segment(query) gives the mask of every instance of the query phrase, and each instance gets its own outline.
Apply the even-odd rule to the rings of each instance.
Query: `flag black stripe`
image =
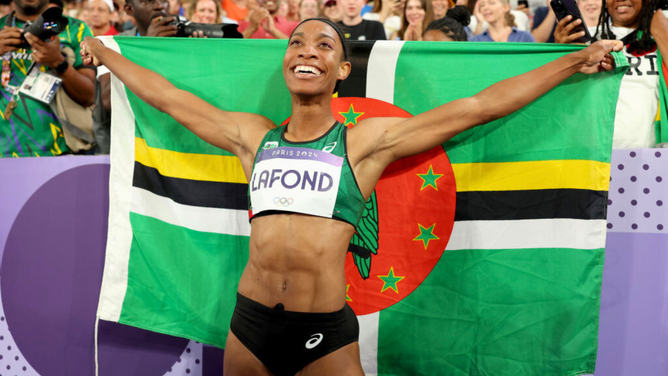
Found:
[[[559,218],[582,219],[605,219],[607,210],[607,191],[600,191],[576,189],[548,189],[544,190],[456,192],[456,201],[455,221],[482,220],[513,220]]]
[[[349,43],[351,54],[349,57],[352,67],[350,75],[346,80],[342,82],[339,88],[339,97],[366,97],[367,65],[372,48],[375,42],[373,41],[350,41]]]
[[[133,187],[145,189],[157,195],[169,198],[180,204],[193,206],[242,210],[248,210],[247,184],[203,181],[198,181],[162,176],[157,169],[152,168],[135,161],[133,180]]]

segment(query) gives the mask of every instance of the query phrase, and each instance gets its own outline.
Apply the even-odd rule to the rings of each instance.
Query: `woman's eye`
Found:
[[[331,48],[333,47],[329,44],[324,42],[319,45],[322,46],[332,49]]]
[[[297,45],[302,43],[298,40],[294,40],[290,42],[291,47],[293,45]]]

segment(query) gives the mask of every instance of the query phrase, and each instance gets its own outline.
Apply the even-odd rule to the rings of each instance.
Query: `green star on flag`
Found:
[[[416,241],[420,240],[423,241],[424,247],[426,250],[427,248],[430,240],[440,239],[439,237],[433,234],[434,228],[435,228],[435,224],[428,228],[426,228],[420,224],[418,224],[420,232],[420,235],[419,235],[412,240]]]
[[[429,168],[428,172],[425,174],[417,174],[422,180],[423,178],[423,183],[421,189],[419,190],[422,190],[429,186],[431,186],[436,190],[438,191],[436,180],[437,180],[444,175],[442,174],[434,174],[433,171],[432,165],[430,165]]]
[[[346,301],[352,301],[352,299],[348,296],[348,292],[350,287],[350,284],[347,284],[346,287]]]
[[[391,267],[387,275],[377,275],[384,283],[382,288],[381,293],[388,289],[392,289],[398,294],[397,283],[405,278],[405,276],[395,276],[393,269],[393,267]]]
[[[348,112],[339,112],[339,114],[343,116],[345,119],[343,123],[346,126],[350,124],[355,125],[357,124],[358,118],[364,114],[364,112],[358,112],[360,113],[355,112],[353,105],[351,104],[350,108],[349,108]]]

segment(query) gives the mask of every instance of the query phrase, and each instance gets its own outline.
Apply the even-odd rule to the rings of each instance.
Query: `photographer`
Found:
[[[48,0],[15,0],[15,11],[0,20],[0,53],[3,57],[2,82],[3,95],[0,99],[0,109],[2,116],[0,123],[0,139],[9,141],[0,149],[0,157],[26,157],[59,155],[69,152],[63,134],[62,127],[48,103],[41,102],[18,93],[18,87],[22,85],[29,67],[34,63],[40,64],[51,73],[62,80],[62,86],[71,99],[83,106],[91,106],[94,100],[94,84],[95,70],[83,66],[80,56],[80,44],[85,36],[92,36],[90,29],[80,21],[66,16],[70,25],[62,33],[51,40],[43,41],[26,32],[25,39],[30,45],[25,48],[21,48],[23,31],[29,21],[35,21],[48,8]],[[61,51],[61,47],[69,47],[74,53],[73,64],[68,61]]]

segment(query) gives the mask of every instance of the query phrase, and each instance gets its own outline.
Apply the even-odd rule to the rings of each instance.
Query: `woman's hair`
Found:
[[[650,51],[654,49],[656,45],[651,36],[650,29],[651,22],[654,12],[658,7],[662,0],[643,0],[641,9],[637,17],[638,25],[636,29],[631,35],[631,40],[629,44],[628,50],[633,51]],[[618,39],[609,27],[612,22],[611,16],[608,11],[606,0],[602,0],[602,7],[597,26],[591,41],[593,42],[602,39]],[[599,29],[601,30],[599,35]]]
[[[470,23],[470,15],[466,7],[462,5],[458,5],[448,10],[445,17],[435,20],[428,25],[423,34],[429,31],[439,31],[454,41],[467,41],[468,39],[466,32],[464,28],[466,26]]]
[[[200,0],[187,0],[187,5],[185,13],[185,17],[189,20],[191,20],[196,10],[197,4]],[[223,10],[222,5],[220,0],[213,0],[214,4],[215,4],[216,8],[217,15],[216,20],[217,23],[222,22],[222,18]]]
[[[425,18],[422,24],[422,29],[421,31],[423,34],[426,29],[427,25],[431,23],[434,18],[431,0],[420,0],[422,7],[425,11]],[[406,18],[406,12],[408,5],[409,0],[407,0],[402,17],[402,24],[401,28],[398,32],[399,39],[403,39],[406,30],[408,26],[408,22]]]
[[[370,13],[380,13],[382,9],[382,5],[383,1],[381,0],[374,0],[373,8],[372,9]]]
[[[517,27],[516,23],[515,22],[515,17],[510,10],[505,14],[505,22],[507,26],[513,27]],[[497,0],[500,2],[505,5],[510,5],[508,0]]]

